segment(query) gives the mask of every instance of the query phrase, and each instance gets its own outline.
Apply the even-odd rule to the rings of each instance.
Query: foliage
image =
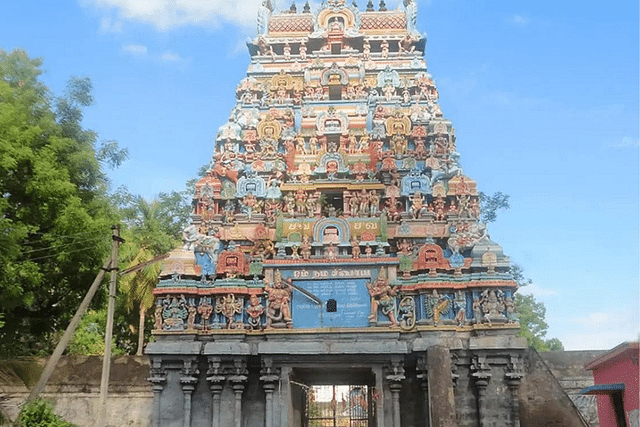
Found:
[[[21,426],[26,427],[76,427],[76,425],[65,421],[59,416],[54,413],[52,404],[44,400],[38,399],[23,407],[19,417],[19,422]]]
[[[520,293],[516,295],[515,302],[519,318],[520,328],[518,335],[527,339],[528,345],[541,352],[560,350],[564,349],[561,341],[557,338],[545,339],[548,329],[548,325],[545,319],[546,313],[546,309],[543,303],[539,301],[532,295],[528,295]],[[512,275],[520,288],[532,283],[531,279],[525,279],[523,273],[523,268],[515,263],[512,267]]]
[[[184,192],[161,193],[156,200],[148,202],[140,196],[133,196],[122,187],[116,194],[116,201],[127,228],[123,230],[124,244],[121,248],[120,264],[122,270],[142,264],[170,251],[180,244],[179,236],[186,225],[191,209]],[[153,305],[154,299],[152,292],[157,282],[162,264],[158,262],[146,266],[139,270],[121,277],[119,283],[119,305],[124,309],[123,318],[127,327],[121,328],[123,335],[119,336],[120,346],[126,342],[129,348],[137,348],[137,354],[141,355],[145,339],[150,337],[145,332],[148,328],[150,321],[148,314]],[[132,333],[136,329],[138,333],[137,343],[134,347]]]
[[[479,192],[480,206],[480,220],[485,223],[493,223],[497,218],[497,212],[500,210],[506,210],[510,208],[509,200],[510,196],[502,193],[503,192],[497,192],[491,195],[488,195],[483,192]]]
[[[558,338],[544,339],[547,333],[548,325],[545,320],[546,309],[543,303],[539,301],[532,295],[517,294],[515,301],[518,311],[520,326],[520,331],[518,335],[527,339],[529,346],[541,352],[557,350],[564,350],[563,346]]]
[[[0,315],[6,324],[0,330],[0,355],[42,354],[51,351],[54,334],[67,324],[109,252],[110,244],[110,227],[117,219],[107,197],[107,180],[102,166],[106,164],[117,164],[117,158],[125,158],[127,153],[108,142],[100,159],[96,152],[97,133],[81,128],[82,110],[92,103],[91,82],[88,78],[71,78],[64,96],[55,98],[40,80],[42,60],[29,58],[24,51],[0,52],[0,295]]]
[[[103,355],[105,347],[105,336],[107,312],[105,308],[98,310],[89,310],[82,318],[67,349],[67,354],[82,355]],[[112,343],[112,355],[121,355],[127,352],[118,345],[114,336]]]

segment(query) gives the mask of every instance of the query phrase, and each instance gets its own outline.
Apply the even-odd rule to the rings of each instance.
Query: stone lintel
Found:
[[[188,342],[182,341],[156,341],[148,345],[145,351],[146,355],[183,355],[181,356],[197,355],[201,354],[203,343],[192,341]]]
[[[364,340],[348,342],[340,341],[331,341],[326,339],[321,341],[303,341],[263,342],[258,344],[258,353],[263,354],[322,354],[326,355],[331,354],[405,354],[409,352],[409,348],[405,342],[394,341]]]
[[[469,350],[509,350],[511,349],[516,350],[524,350],[528,348],[528,346],[525,338],[512,335],[498,335],[492,336],[473,337],[469,339]]]
[[[216,341],[214,342],[209,342],[204,344],[204,349],[203,354],[208,355],[252,355],[252,349],[250,344],[244,342],[232,341]]]

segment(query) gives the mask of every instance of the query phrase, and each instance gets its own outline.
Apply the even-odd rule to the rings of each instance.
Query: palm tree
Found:
[[[172,225],[175,221],[174,217],[167,216],[167,199],[161,194],[160,200],[148,202],[141,196],[132,197],[126,208],[121,210],[127,228],[122,232],[125,242],[121,248],[120,264],[124,270],[134,267],[151,260],[175,248],[179,243],[176,233],[176,227]],[[147,313],[153,306],[154,299],[153,290],[157,282],[161,269],[161,263],[156,262],[121,277],[119,288],[124,301],[125,308],[130,312],[137,308],[139,315],[137,355],[141,355],[144,347],[145,321]]]

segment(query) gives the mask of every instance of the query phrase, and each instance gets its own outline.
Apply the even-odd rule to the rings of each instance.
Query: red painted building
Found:
[[[585,369],[592,371],[595,385],[582,390],[582,394],[590,394],[597,395],[598,414],[601,427],[640,427],[639,396],[639,342],[625,342],[586,365]]]

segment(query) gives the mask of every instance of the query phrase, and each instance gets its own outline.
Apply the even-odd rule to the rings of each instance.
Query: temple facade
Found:
[[[165,263],[156,290],[154,343],[148,346],[154,395],[154,426],[272,427],[315,427],[519,426],[518,392],[526,341],[515,336],[519,327],[513,300],[517,286],[502,248],[491,240],[481,220],[477,182],[464,174],[459,162],[455,130],[438,105],[438,92],[424,60],[426,38],[416,27],[416,0],[403,0],[396,10],[387,10],[384,0],[375,8],[371,0],[362,8],[342,0],[325,0],[317,11],[306,4],[277,12],[268,0],[259,9],[257,36],[248,43],[251,62],[236,91],[236,105],[218,132],[209,171],[196,185],[190,226],[183,231],[183,246],[173,251]]]

